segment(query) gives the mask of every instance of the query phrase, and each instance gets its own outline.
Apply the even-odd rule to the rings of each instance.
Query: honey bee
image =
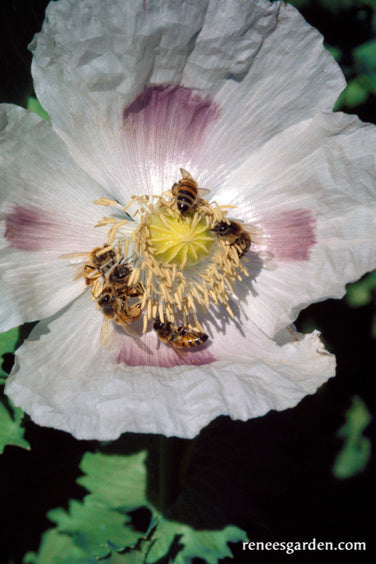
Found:
[[[108,273],[108,279],[110,283],[115,284],[119,284],[121,285],[126,283],[132,271],[132,268],[129,262],[123,260],[118,262],[113,266]]]
[[[125,329],[131,324],[138,320],[141,315],[141,303],[139,299],[141,294],[135,289],[126,286],[121,289],[109,285],[105,287],[97,298],[97,302],[103,314],[106,318],[114,321]]]
[[[190,174],[190,173],[181,168],[182,179],[171,187],[172,195],[176,200],[177,207],[181,215],[185,214],[194,207],[199,200],[199,197],[209,193],[210,190],[199,188],[197,183]]]
[[[195,347],[205,343],[208,337],[205,333],[189,328],[186,324],[178,327],[170,322],[166,322],[162,323],[159,318],[155,318],[153,325],[153,328],[161,341],[173,347],[179,349]]]
[[[116,261],[116,255],[113,249],[110,249],[103,253],[99,253],[106,247],[96,247],[89,255],[89,261],[84,267],[84,274],[87,278],[87,282],[90,283],[91,274],[97,271],[104,276],[108,271],[112,268]]]
[[[247,230],[238,222],[234,221],[230,221],[230,223],[223,221],[219,221],[221,222],[216,222],[212,230],[214,232],[231,246],[235,246],[240,259],[249,251],[251,244],[251,237]]]

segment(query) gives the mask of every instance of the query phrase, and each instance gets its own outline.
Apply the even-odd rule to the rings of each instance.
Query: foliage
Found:
[[[363,436],[363,432],[369,424],[371,420],[371,416],[363,401],[357,396],[355,396],[349,409],[346,414],[346,423],[338,430],[338,436],[344,439],[344,444],[335,461],[333,469],[333,474],[338,478],[342,479],[352,477],[365,469],[371,455],[371,443],[369,439]]]
[[[0,368],[0,378],[3,382],[6,377],[7,377],[7,373],[2,369],[3,358],[4,354],[14,352],[19,338],[19,328],[14,328],[4,333],[0,334],[0,357],[1,361]]]
[[[14,407],[12,403],[3,396],[0,400],[0,454],[3,453],[5,446],[12,445],[27,449],[30,449],[29,443],[24,439],[24,428],[22,427],[23,413],[21,409]],[[3,359],[3,355],[7,353],[12,353],[15,349],[19,336],[19,329],[16,328],[0,335],[0,353],[1,363]],[[0,368],[0,378],[2,384],[6,380],[7,374],[3,369],[1,364]]]
[[[340,96],[334,110],[345,109],[351,110],[366,103],[372,97],[376,96],[376,41],[373,37],[376,32],[376,0],[290,0],[290,3],[300,10],[316,10],[324,20],[326,13],[334,19],[345,13],[351,14],[354,24],[361,24],[366,21],[370,21],[370,31],[373,39],[355,45],[346,46],[345,51],[337,45],[326,44],[326,46],[341,66],[348,82],[347,86]]]
[[[188,525],[167,518],[167,512],[161,512],[148,501],[147,486],[146,451],[127,456],[121,456],[85,453],[80,466],[84,474],[77,481],[89,492],[82,501],[70,500],[67,509],[58,508],[49,512],[48,516],[55,525],[43,535],[38,554],[28,553],[23,562],[30,564],[93,564],[101,560],[108,564],[149,563],[164,562],[189,563],[196,557],[210,563],[232,555],[227,543],[246,540],[244,531],[234,526],[215,531],[196,530]],[[325,44],[327,48],[342,67],[349,84],[337,101],[335,109],[343,109],[351,112],[370,101],[376,94],[376,40],[368,37],[357,44],[345,47],[334,42]],[[343,439],[343,446],[334,463],[333,473],[336,478],[343,479],[355,476],[366,468],[371,452],[370,440],[363,434],[372,418],[360,397],[354,396],[352,405],[346,414],[346,423],[338,430],[338,436]],[[319,6],[324,20],[328,13],[337,17],[344,11],[352,12],[359,21],[367,12],[371,14],[371,28],[376,33],[376,0],[291,0],[292,4],[301,9]],[[14,407],[4,398],[0,404],[0,454],[6,445],[15,445],[26,449],[30,448],[23,436],[22,411]],[[360,282],[349,285],[346,300],[351,307],[361,307],[375,303],[376,271],[364,277]],[[0,356],[13,352],[19,337],[18,329],[14,329],[0,336]],[[27,108],[49,122],[48,115],[35,98],[28,97]],[[133,517],[134,510],[145,508],[148,522],[144,528],[139,527]],[[0,365],[0,377],[3,381],[7,375]],[[372,333],[376,339],[376,315]],[[312,328],[317,324],[313,320]]]
[[[346,299],[349,305],[355,308],[365,306],[372,304],[376,305],[376,271],[374,271],[369,274],[365,275],[359,282],[349,285],[347,289]],[[371,330],[371,336],[376,339],[376,315],[374,313]]]
[[[5,446],[12,445],[30,450],[30,445],[24,438],[24,428],[21,426],[24,415],[21,409],[15,407],[9,402],[9,407],[5,405],[1,400],[0,403],[0,454],[3,453]]]
[[[219,531],[195,530],[190,526],[167,518],[148,501],[147,493],[146,451],[126,456],[85,453],[80,466],[85,474],[77,480],[90,492],[82,501],[70,500],[68,512],[61,508],[48,512],[48,518],[56,523],[56,528],[47,531],[43,537],[38,554],[27,553],[24,562],[30,564],[91,564],[105,558],[105,563],[122,564],[142,562],[153,564],[161,561],[187,564],[197,557],[214,564],[221,558],[233,556],[227,543],[245,540],[245,533],[235,526],[228,526]],[[132,511],[143,506],[149,514],[149,523],[146,531],[137,530],[132,518]]]
[[[27,109],[35,113],[40,117],[46,121],[50,121],[49,115],[48,114],[41,105],[39,101],[34,97],[33,98],[32,96],[28,98],[27,103]]]

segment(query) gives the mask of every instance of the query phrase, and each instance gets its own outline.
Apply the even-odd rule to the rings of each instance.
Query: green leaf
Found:
[[[71,536],[76,546],[80,548],[88,557],[102,558],[110,555],[112,551],[121,551],[128,547],[134,546],[140,536],[130,525],[130,519],[122,514],[109,508],[86,497],[82,503],[72,499],[69,505],[69,513],[60,508],[51,511],[47,514],[48,518],[57,524],[57,530],[61,533],[67,534]]]
[[[180,522],[170,521],[162,517],[161,518],[155,534],[155,542],[151,547],[146,560],[147,563],[153,564],[163,557],[168,557],[168,561],[177,564],[187,564],[193,561],[194,558],[200,558],[209,564],[216,564],[219,559],[227,557],[232,558],[232,552],[227,544],[247,540],[246,533],[238,527],[229,525],[222,530],[198,531],[187,525]],[[174,552],[178,553],[174,558]]]
[[[93,556],[88,556],[86,552],[77,546],[74,542],[71,536],[61,533],[56,529],[50,529],[43,535],[42,540],[38,554],[30,552],[25,555],[23,561],[24,564],[98,564],[98,559]],[[144,560],[139,551],[133,551],[121,554],[113,553],[103,560],[103,564],[141,564]]]
[[[325,45],[326,49],[329,51],[336,61],[339,61],[342,55],[342,52],[340,48],[338,47],[326,44]]]
[[[367,99],[369,95],[370,91],[370,84],[368,79],[364,75],[360,75],[350,80],[347,86],[341,93],[338,98],[333,111],[337,111],[340,107],[345,106],[353,108],[364,103]]]
[[[106,455],[99,453],[86,453],[81,461],[80,468],[86,475],[78,478],[77,482],[92,493],[88,496],[91,500],[104,503],[109,507],[129,511],[147,504],[146,490],[147,484],[147,476],[145,462],[147,451],[143,451],[128,456]]]
[[[27,101],[27,109],[35,113],[40,117],[45,120],[49,122],[50,122],[50,119],[48,114],[41,105],[38,100],[34,97],[29,97]]]
[[[20,409],[15,407],[9,402],[10,406],[9,408],[0,400],[0,454],[3,453],[5,446],[9,446],[11,445],[20,447],[25,449],[30,450],[30,445],[24,438],[24,430],[21,425],[23,417],[23,411]],[[11,411],[13,411],[13,418],[11,412]]]
[[[365,276],[363,279],[356,283],[348,285],[346,299],[351,307],[359,307],[367,305],[371,303],[373,299],[374,293],[376,289],[376,271],[375,271]]]
[[[82,502],[74,500],[70,501],[68,511],[60,508],[49,512],[47,517],[57,524],[54,534],[64,546],[65,552],[59,560],[49,553],[51,540],[48,532],[43,539],[39,554],[31,556],[33,564],[82,564],[90,564],[98,559],[105,559],[106,564],[153,564],[162,559],[180,564],[189,564],[195,558],[201,558],[209,564],[216,563],[220,558],[233,557],[228,543],[247,539],[242,530],[234,526],[228,526],[221,530],[196,530],[186,524],[168,519],[151,504],[147,498],[147,472],[145,463],[147,451],[124,456],[95,453],[85,453],[79,468],[86,474],[78,479],[78,483],[83,486],[90,492]],[[136,532],[132,524],[132,519],[126,513],[145,506],[152,515],[147,533]],[[46,560],[41,559],[44,553],[48,555]],[[79,552],[72,552],[74,548]]]
[[[359,72],[367,74],[376,71],[376,39],[373,40],[358,46],[353,50],[353,54],[354,60],[359,70]]]
[[[336,478],[342,479],[351,477],[364,470],[371,455],[371,443],[369,439],[363,436],[363,432],[369,424],[371,420],[371,416],[363,401],[358,396],[354,396],[351,407],[346,413],[346,422],[339,430],[337,435],[345,439],[344,446],[337,456],[333,468],[333,473]]]
[[[367,78],[368,89],[371,93],[376,95],[376,71],[369,73],[366,78]]]
[[[7,373],[3,371],[1,366],[2,362],[2,358],[5,353],[13,353],[17,344],[19,337],[19,329],[20,328],[16,327],[4,333],[0,334],[0,357],[1,361],[0,368],[0,378],[7,377]]]
[[[76,561],[81,563],[85,562],[89,563],[89,560],[86,560],[84,551],[77,547],[70,536],[62,534],[56,529],[50,529],[43,535],[39,551],[39,553],[30,552],[26,554],[23,560],[24,564],[61,564],[65,563],[74,564]],[[94,558],[90,560],[93,564],[98,562]]]
[[[16,408],[6,397],[0,398],[0,454],[3,453],[5,446],[16,446],[30,450],[30,445],[24,438],[24,430],[22,426],[22,421],[24,414],[20,408]],[[5,353],[10,353],[14,351],[19,338],[19,328],[14,328],[0,335],[0,358],[2,363],[2,358]],[[0,364],[0,378],[2,384],[8,376],[2,369]]]
[[[145,562],[155,562],[170,553],[177,538],[179,549],[175,562],[187,563],[195,557],[200,557],[209,563],[217,562],[219,558],[230,557],[231,552],[226,543],[245,540],[245,533],[236,527],[227,527],[222,531],[195,531],[191,526],[165,519],[159,512],[155,510],[147,499],[146,489],[147,479],[145,461],[147,453],[144,451],[127,456],[108,455],[87,453],[83,457],[80,467],[86,475],[79,478],[77,482],[91,492],[85,499],[97,503],[101,503],[122,512],[144,506],[148,507],[154,516],[154,523],[158,523],[148,546],[149,551]],[[124,555],[126,562],[136,559],[142,555],[138,550]]]

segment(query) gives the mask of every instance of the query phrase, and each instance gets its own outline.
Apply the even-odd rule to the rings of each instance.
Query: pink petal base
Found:
[[[18,205],[14,205],[12,211],[6,215],[5,239],[7,240],[11,247],[22,250],[31,251],[53,249],[56,247],[56,241],[61,240],[62,234],[61,226],[49,213],[44,210],[36,208],[28,208]]]
[[[217,360],[209,350],[210,343],[195,348],[179,350],[173,349],[170,345],[160,342],[155,333],[149,332],[138,341],[127,336],[122,339],[119,351],[116,359],[118,363],[124,362],[127,366],[154,366],[170,368],[174,366],[185,365],[194,365],[199,366],[212,363]]]
[[[204,142],[210,126],[217,119],[220,110],[218,104],[208,97],[203,97],[198,93],[184,86],[156,85],[146,88],[123,112],[124,125],[130,150],[137,153],[141,147],[142,153],[137,156],[145,163],[145,154],[154,162],[185,162],[192,159],[192,155],[199,151]]]
[[[310,251],[317,241],[315,235],[316,220],[308,209],[300,208],[274,214],[268,216],[264,216],[263,221],[268,238],[267,246],[269,251],[273,254],[276,260],[285,261],[292,261],[296,262],[309,260]]]

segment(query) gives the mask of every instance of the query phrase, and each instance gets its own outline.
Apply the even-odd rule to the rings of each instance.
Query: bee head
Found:
[[[102,294],[98,300],[98,304],[101,306],[106,304],[110,302],[112,297],[110,293],[104,293],[106,294]]]
[[[153,319],[153,329],[157,331],[161,329],[163,326],[163,325],[160,320],[159,317],[157,317]]]
[[[177,206],[177,207],[180,213],[182,214],[186,212],[190,207],[190,205],[186,199],[182,198],[178,201]]]
[[[153,319],[153,329],[156,331],[166,330],[169,329],[170,325],[170,322],[166,322],[162,323],[159,317],[157,317]]]
[[[216,222],[212,230],[213,231],[219,235],[224,235],[227,233],[229,226],[226,222],[222,221],[220,222]]]
[[[112,282],[124,282],[124,280],[132,271],[132,270],[129,265],[125,264],[120,264],[115,267],[114,271],[110,274],[109,280]]]

